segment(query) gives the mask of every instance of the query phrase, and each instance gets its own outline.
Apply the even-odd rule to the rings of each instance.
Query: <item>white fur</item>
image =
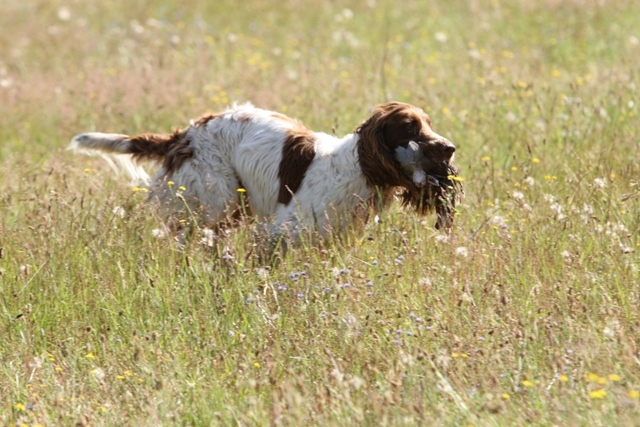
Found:
[[[97,155],[103,158],[118,175],[119,170],[124,170],[132,179],[131,185],[143,184],[148,185],[151,181],[149,176],[141,166],[132,161],[131,155],[125,154],[129,145],[126,139],[129,136],[118,134],[110,134],[95,132],[90,132],[75,136],[67,148],[77,153],[92,155]],[[104,146],[109,146],[109,151],[104,151]]]

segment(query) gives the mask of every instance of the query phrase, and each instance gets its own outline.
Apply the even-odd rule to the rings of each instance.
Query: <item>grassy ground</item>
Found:
[[[258,2],[70,1],[4,0],[0,20],[0,425],[394,425],[473,426],[537,425],[634,426],[640,418],[640,222],[639,3],[632,0],[323,1]],[[237,229],[211,250],[195,239],[183,250],[170,241],[150,237],[159,220],[140,206],[144,199],[100,161],[68,154],[64,148],[72,135],[91,130],[125,133],[170,131],[205,112],[246,101],[299,118],[314,129],[345,134],[359,124],[374,104],[393,99],[417,104],[431,114],[435,130],[454,141],[467,195],[450,238],[433,229],[434,220],[394,209],[363,231],[323,250],[306,245],[287,254],[276,268],[260,268],[252,256],[248,228]],[[234,259],[222,261],[216,253],[229,248]]]

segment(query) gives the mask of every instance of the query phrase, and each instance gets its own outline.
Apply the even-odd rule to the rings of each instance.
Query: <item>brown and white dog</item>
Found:
[[[164,216],[168,218],[188,205],[192,212],[199,212],[205,226],[215,227],[227,218],[242,203],[238,188],[245,188],[250,211],[260,221],[270,224],[271,233],[279,235],[285,232],[294,234],[302,227],[312,227],[322,235],[343,230],[362,220],[357,213],[384,208],[398,194],[405,205],[413,206],[420,215],[435,210],[437,214],[437,227],[451,228],[455,204],[461,189],[452,162],[456,146],[432,130],[430,118],[419,108],[399,102],[391,102],[375,107],[370,117],[352,133],[340,138],[323,133],[313,132],[297,121],[275,112],[259,109],[249,104],[235,106],[221,113],[203,116],[187,128],[168,135],[144,134],[132,137],[120,134],[86,133],[74,137],[69,148],[79,152],[98,154],[117,160],[130,175],[149,186],[150,201],[160,202]],[[162,166],[151,179],[138,163],[143,160],[156,161]],[[180,187],[185,187],[178,199],[173,192]]]

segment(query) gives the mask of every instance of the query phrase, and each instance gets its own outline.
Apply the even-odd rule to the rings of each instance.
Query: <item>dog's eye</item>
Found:
[[[414,135],[418,133],[419,127],[413,122],[409,123],[408,122],[405,126],[405,129],[409,134]]]

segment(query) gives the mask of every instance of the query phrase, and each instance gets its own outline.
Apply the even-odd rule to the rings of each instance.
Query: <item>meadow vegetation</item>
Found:
[[[640,96],[640,3],[634,0],[280,1],[157,1],[3,0],[0,28],[0,425],[77,425],[426,425],[433,426],[582,425],[586,426],[637,425],[640,418],[640,183]],[[413,103],[431,114],[435,130],[457,144],[457,163],[467,191],[450,236],[434,229],[435,217],[422,218],[397,206],[360,231],[322,248],[306,244],[283,255],[274,266],[260,265],[254,255],[250,221],[213,243],[199,230],[184,249],[170,239],[152,237],[160,219],[143,207],[144,189],[135,190],[99,159],[72,155],[64,149],[73,135],[92,130],[121,133],[168,132],[209,111],[246,101],[298,118],[314,130],[345,135],[366,119],[372,106],[390,99]]]

